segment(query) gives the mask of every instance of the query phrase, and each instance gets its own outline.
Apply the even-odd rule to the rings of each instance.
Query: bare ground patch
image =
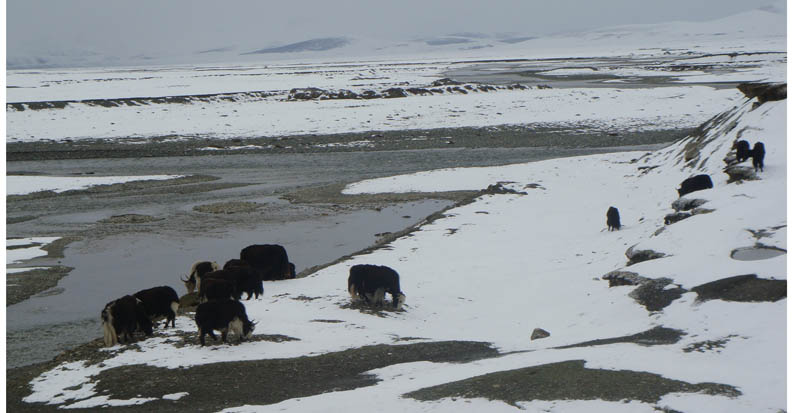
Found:
[[[736,397],[742,394],[734,387],[726,384],[710,383],[700,383],[694,384],[681,381],[668,379],[656,374],[641,371],[593,369],[585,368],[585,360],[572,360],[487,374],[468,379],[422,389],[403,395],[418,400],[431,401],[447,398],[485,398],[491,400],[499,400],[516,407],[520,402],[539,400],[599,400],[614,401],[637,400],[647,403],[656,403],[664,395],[675,392],[687,392]]]
[[[92,378],[97,394],[120,400],[154,397],[159,399],[139,406],[124,407],[125,411],[142,412],[162,411],[183,412],[217,411],[224,408],[247,404],[260,405],[277,403],[284,400],[315,395],[332,391],[342,391],[371,385],[379,382],[377,378],[363,372],[396,364],[420,361],[441,362],[465,362],[498,356],[498,352],[487,343],[448,341],[440,342],[369,346],[315,356],[268,360],[216,363],[176,369],[171,369],[140,365],[130,365],[106,370]],[[7,371],[8,393],[6,408],[10,411],[61,412],[56,405],[28,404],[21,401],[30,391],[27,384],[41,367]],[[188,391],[187,396],[175,401],[161,399],[164,395]],[[223,385],[228,391],[221,391]]]

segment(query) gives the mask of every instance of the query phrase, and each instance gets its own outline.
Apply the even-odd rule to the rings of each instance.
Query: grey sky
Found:
[[[398,0],[386,2],[372,0],[302,1],[137,0],[133,1],[93,0],[7,0],[7,52],[9,57],[62,50],[67,54],[80,49],[123,55],[142,53],[176,51],[195,51],[225,46],[264,47],[329,36],[381,37],[391,39],[406,39],[460,32],[540,34],[584,30],[613,25],[681,20],[709,20],[769,5],[786,8],[786,1],[764,0],[676,0],[664,1],[642,0],[564,0],[560,1],[514,0],[475,1],[467,0]]]

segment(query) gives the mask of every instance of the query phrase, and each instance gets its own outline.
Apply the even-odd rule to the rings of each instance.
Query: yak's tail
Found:
[[[110,312],[110,310],[107,306],[102,313],[102,320],[103,338],[105,346],[109,347],[118,344],[118,339],[117,334],[113,326],[113,317]]]

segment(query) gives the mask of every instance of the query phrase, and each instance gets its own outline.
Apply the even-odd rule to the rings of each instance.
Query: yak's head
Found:
[[[392,304],[394,309],[399,310],[403,305],[405,301],[406,296],[401,292],[393,296]]]
[[[244,338],[249,339],[251,338],[257,322],[254,319],[253,321],[245,320],[242,325],[243,329],[242,334]]]
[[[287,266],[286,274],[285,275],[286,279],[295,279],[296,277],[296,269],[294,264],[290,262]]]
[[[186,278],[181,277],[181,280],[184,284],[187,289],[187,293],[192,293],[195,291],[196,285],[196,280],[194,276],[195,275],[191,275]]]

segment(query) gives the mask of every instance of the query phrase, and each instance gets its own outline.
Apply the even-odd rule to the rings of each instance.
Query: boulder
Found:
[[[383,97],[388,98],[395,98],[406,97],[407,95],[406,91],[403,88],[393,88],[387,89],[383,91],[382,92]]]
[[[323,95],[325,91],[321,89],[311,87],[313,88],[294,88],[290,90],[289,97],[290,100],[309,100],[316,99]]]
[[[737,87],[747,98],[757,98],[759,103],[763,103],[769,101],[777,101],[787,99],[787,83],[762,83],[754,82],[752,83],[743,83],[738,85]]]
[[[698,207],[708,202],[707,200],[701,199],[693,199],[679,198],[671,204],[672,208],[677,212],[684,211],[688,211]]]
[[[737,164],[726,167],[723,171],[729,176],[727,183],[731,183],[738,182],[746,180],[757,180],[759,179],[754,168],[748,165],[740,164]]]
[[[522,192],[512,189],[504,187],[503,182],[499,182],[493,185],[489,185],[486,189],[482,190],[482,193],[489,194],[512,194],[527,195],[527,192]]]
[[[690,217],[693,215],[690,213],[682,212],[679,212],[675,213],[669,214],[664,217],[664,221],[665,225],[670,225]]]
[[[542,338],[545,338],[550,336],[549,332],[543,329],[539,328],[535,328],[532,333],[531,336],[531,341]]]
[[[431,86],[436,87],[452,85],[460,85],[463,83],[455,81],[449,78],[441,78],[443,79],[434,80],[436,81],[432,82]]]
[[[629,260],[627,264],[629,266],[637,263],[660,258],[666,256],[666,254],[658,252],[651,250],[635,250],[635,244],[626,250],[625,255]]]
[[[609,287],[621,286],[628,285],[639,285],[644,282],[650,280],[649,278],[643,277],[637,273],[628,271],[617,270],[607,273],[600,278],[609,282]]]
[[[647,280],[629,294],[629,296],[645,307],[648,311],[660,311],[669,305],[675,300],[679,298],[687,291],[680,286],[667,289],[667,287],[673,283],[673,280],[666,278],[659,278],[657,279]]]

